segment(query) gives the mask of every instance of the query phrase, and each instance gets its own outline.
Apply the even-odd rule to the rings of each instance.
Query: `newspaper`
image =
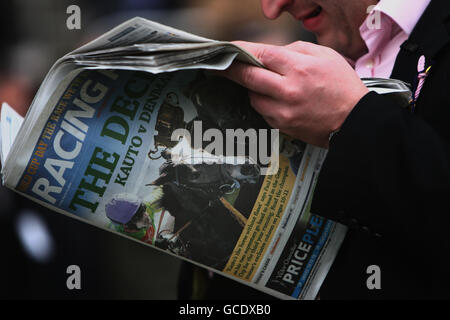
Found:
[[[8,105],[3,104],[1,118],[1,141],[2,181],[5,186],[53,210],[131,239],[191,262],[277,297],[285,299],[315,299],[345,236],[346,227],[310,212],[310,202],[326,151],[280,134],[268,125],[250,106],[246,90],[228,80],[205,71],[209,69],[224,70],[237,60],[263,67],[251,54],[233,44],[203,38],[140,18],[134,18],[122,24],[91,42],[59,59],[46,76],[25,118],[21,119]],[[368,87],[381,93],[407,97],[410,89],[401,82],[382,79],[364,79]],[[231,141],[225,141],[231,133],[235,134]],[[242,150],[239,155],[228,151]],[[255,144],[261,149],[255,153]]]

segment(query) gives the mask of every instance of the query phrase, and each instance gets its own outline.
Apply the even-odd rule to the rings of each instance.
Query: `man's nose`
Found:
[[[287,9],[287,7],[291,5],[294,0],[261,0],[262,9],[266,18],[270,19],[274,19],[278,18],[283,11]]]

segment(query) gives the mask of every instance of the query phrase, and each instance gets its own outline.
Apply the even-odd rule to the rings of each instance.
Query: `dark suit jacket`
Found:
[[[412,298],[450,298],[450,2],[446,0],[432,0],[409,38],[402,46],[391,77],[412,83],[417,76],[417,61],[423,54],[432,67],[421,93],[414,113],[402,108],[386,97],[370,92],[359,102],[330,143],[329,153],[320,175],[313,202],[313,212],[343,223],[349,226],[349,231],[337,258],[321,290],[321,299]],[[369,265],[378,265],[381,270],[381,290],[369,290],[365,284],[369,276],[366,272]]]

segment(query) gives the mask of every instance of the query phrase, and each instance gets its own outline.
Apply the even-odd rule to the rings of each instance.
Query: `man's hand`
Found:
[[[283,47],[245,42],[234,42],[254,55],[264,64],[267,69],[259,68],[251,65],[240,63],[235,63],[228,69],[221,74],[249,89],[250,102],[256,111],[260,113],[271,126],[293,137],[311,144],[327,148],[330,134],[340,128],[346,118],[357,103],[368,91],[356,73],[344,58],[332,49],[306,42],[296,42]]]

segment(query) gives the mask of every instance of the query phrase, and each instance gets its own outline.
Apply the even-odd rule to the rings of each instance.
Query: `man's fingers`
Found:
[[[283,78],[282,76],[269,70],[246,64],[235,62],[229,68],[224,71],[220,71],[220,75],[224,76],[229,79],[236,82],[241,85],[252,91],[263,94],[268,95],[274,95],[279,91],[278,89],[282,87]]]
[[[267,122],[271,127],[282,130],[289,127],[292,121],[292,109],[288,107],[282,105],[274,98],[252,92],[249,93],[250,102],[252,106]]]
[[[253,92],[249,92],[249,96],[250,102],[253,108],[260,114],[264,117],[272,118],[276,118],[276,105],[277,101],[271,97]]]
[[[254,56],[268,69],[281,75],[286,75],[290,71],[293,58],[292,54],[290,51],[283,47],[271,45],[256,43],[240,41],[236,41],[232,43],[242,48],[250,53]]]
[[[244,49],[252,54],[268,68],[283,75],[284,75],[289,71],[291,63],[295,57],[290,51],[306,56],[313,56],[317,57],[324,56],[328,53],[330,49],[310,42],[298,41],[292,43],[284,46],[278,46],[256,43],[241,41],[234,41],[232,43]],[[295,58],[299,58],[298,54]],[[286,49],[290,50],[286,51]]]

